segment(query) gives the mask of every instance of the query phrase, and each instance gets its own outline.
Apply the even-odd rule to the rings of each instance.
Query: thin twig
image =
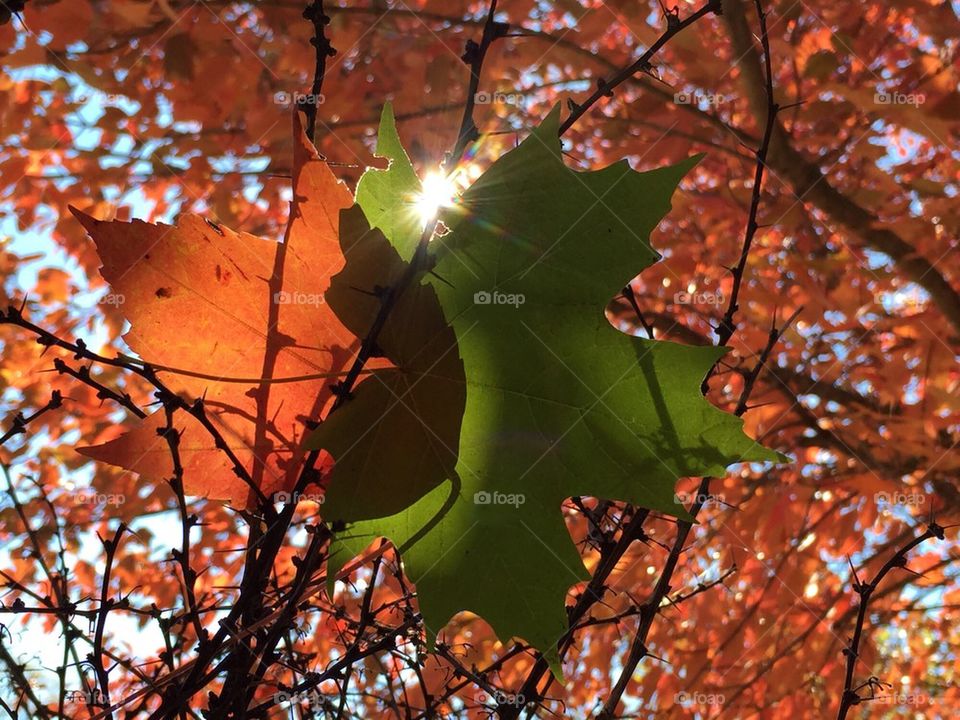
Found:
[[[838,711],[838,720],[845,720],[851,707],[864,701],[854,686],[855,669],[859,657],[869,603],[874,592],[887,574],[895,568],[906,568],[907,556],[909,552],[927,540],[934,538],[945,540],[945,529],[932,520],[924,532],[901,547],[889,558],[869,582],[861,582],[852,564],[853,588],[859,597],[859,603],[854,631],[850,643],[843,651],[846,661],[846,667],[843,692]]]
[[[10,428],[0,436],[0,447],[17,435],[24,434],[28,425],[35,420],[47,412],[61,407],[63,400],[60,390],[53,390],[49,401],[33,413],[26,415],[19,413],[15,415]]]
[[[325,30],[331,19],[324,13],[323,0],[315,0],[304,9],[303,17],[314,25],[314,35],[311,39],[311,44],[315,49],[315,69],[310,94],[301,101],[299,105],[305,114],[307,120],[305,130],[307,137],[316,145],[316,131],[318,106],[322,101],[322,87],[326,72],[326,65],[328,58],[333,57],[337,52],[328,39]]]
[[[600,79],[596,90],[582,103],[570,103],[571,114],[563,121],[560,127],[561,136],[595,104],[603,98],[612,96],[614,88],[631,79],[638,73],[650,71],[652,57],[663,48],[669,40],[684,29],[706,16],[721,11],[722,0],[709,0],[706,4],[689,16],[681,20],[678,15],[670,12],[666,13],[667,28],[654,42],[651,46],[632,63],[620,70],[609,80]]]

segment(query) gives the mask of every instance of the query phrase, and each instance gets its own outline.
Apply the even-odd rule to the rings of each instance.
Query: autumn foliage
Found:
[[[0,4],[1,307],[0,707],[10,718],[553,717],[643,718],[950,717],[958,714],[956,609],[960,603],[953,525],[958,519],[960,280],[957,276],[960,17],[948,2],[646,2],[184,2],[177,0],[10,0]]]

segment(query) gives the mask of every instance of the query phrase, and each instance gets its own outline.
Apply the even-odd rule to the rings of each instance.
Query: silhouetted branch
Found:
[[[302,100],[300,106],[307,118],[305,133],[312,142],[316,143],[316,129],[318,106],[322,101],[322,89],[326,71],[326,65],[328,58],[333,57],[337,52],[326,36],[326,27],[331,20],[324,11],[322,0],[314,0],[304,9],[303,16],[313,24],[314,34],[310,41],[315,50],[315,68],[310,95]]]
[[[628,66],[620,70],[608,80],[598,79],[597,88],[584,102],[578,104],[571,101],[570,106],[571,113],[560,125],[561,136],[581,117],[602,98],[612,96],[615,88],[638,73],[650,71],[652,57],[662,49],[673,36],[709,14],[721,12],[722,0],[709,0],[706,4],[687,17],[681,20],[678,13],[666,12],[667,28],[641,56]]]
[[[869,603],[879,584],[895,568],[906,568],[908,553],[927,540],[934,538],[941,540],[945,539],[945,529],[932,520],[924,532],[901,547],[888,559],[869,582],[861,582],[851,562],[851,573],[853,577],[853,590],[859,597],[859,603],[854,631],[850,642],[843,652],[846,659],[846,667],[843,692],[838,711],[838,720],[845,720],[851,707],[859,704],[865,700],[858,691],[866,686],[870,686],[870,682],[854,687],[855,668],[859,657]]]
[[[4,444],[15,436],[26,433],[26,427],[32,422],[47,412],[58,408],[62,406],[63,398],[59,390],[53,390],[49,401],[33,413],[26,415],[19,413],[15,415],[10,428],[0,436],[0,445]]]

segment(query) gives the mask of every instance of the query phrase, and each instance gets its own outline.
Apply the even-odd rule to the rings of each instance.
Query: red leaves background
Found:
[[[720,481],[673,588],[683,596],[737,566],[724,583],[665,609],[650,638],[651,651],[671,664],[645,663],[629,696],[672,718],[717,711],[716,696],[734,717],[820,717],[834,714],[853,613],[848,554],[866,578],[880,566],[869,557],[894,551],[934,507],[944,524],[957,512],[958,399],[956,291],[958,78],[955,41],[960,25],[949,3],[769,2],[777,101],[802,103],[782,113],[782,134],[772,148],[758,234],[741,300],[740,330],[710,400],[723,406],[734,403],[773,322],[804,308],[759,379],[746,420],[749,434],[794,453],[798,463],[761,474],[750,468]],[[0,29],[3,206],[2,301],[19,305],[26,292],[30,319],[62,336],[85,338],[94,349],[136,351],[163,365],[223,368],[218,354],[244,337],[212,314],[226,300],[212,270],[201,274],[208,303],[132,325],[126,348],[122,318],[152,286],[144,275],[132,280],[123,311],[104,283],[94,246],[67,206],[101,219],[179,220],[185,238],[223,244],[239,230],[262,270],[249,283],[263,283],[285,226],[291,182],[330,183],[327,167],[290,142],[289,103],[310,86],[312,27],[290,3],[36,1]],[[760,135],[749,7],[729,2],[723,17],[706,19],[672,40],[653,69],[584,117],[569,134],[570,162],[596,166],[627,156],[637,168],[675,161],[696,149],[708,152],[653,241],[666,257],[633,285],[646,320],[660,335],[691,344],[711,342],[740,247],[754,148]],[[3,324],[0,388],[9,411],[33,412],[60,389],[66,406],[31,423],[29,436],[0,450],[24,509],[0,505],[1,565],[10,594],[30,605],[57,593],[61,529],[73,598],[99,594],[96,533],[110,537],[118,518],[135,524],[111,578],[113,592],[170,608],[180,592],[169,577],[170,526],[144,520],[174,516],[172,492],[101,465],[94,470],[72,448],[127,431],[126,414],[68,376],[50,372],[54,358],[81,367],[70,352],[36,345],[18,328]],[[318,146],[338,176],[352,182],[371,159],[372,134],[383,100],[392,98],[406,143],[420,168],[434,168],[455,138],[468,75],[460,59],[465,40],[479,35],[485,5],[465,2],[327,7],[335,47],[319,111]],[[478,105],[477,123],[486,136],[472,154],[480,167],[515,141],[514,130],[531,126],[560,97],[580,98],[658,37],[664,23],[658,3],[515,1],[499,5],[513,32],[491,46],[480,87],[494,102]],[[947,549],[927,547],[909,563],[924,576],[895,573],[873,603],[875,632],[857,672],[895,684],[886,694],[915,698],[881,705],[896,717],[956,714],[956,566]],[[624,649],[638,606],[654,582],[674,525],[658,519],[619,564],[572,658],[568,688],[551,687],[557,711],[583,717],[609,689],[609,668]],[[243,564],[241,522],[215,502],[192,505],[205,523],[192,548],[203,565],[195,593],[211,602],[228,596]],[[279,351],[275,377],[342,364],[350,342],[327,323],[317,328],[283,305],[280,329],[308,347]],[[300,638],[301,648],[319,658],[340,657],[363,592],[347,586],[337,598],[341,613],[327,613]],[[459,659],[481,666],[507,653],[478,621],[462,615],[444,634]],[[456,684],[451,662],[432,656],[417,682],[404,683],[413,701]],[[186,477],[237,503],[243,490],[225,468],[206,468],[198,454]],[[397,674],[397,658],[387,657],[355,680],[370,713],[379,713],[383,673]],[[145,405],[152,400],[145,384],[109,368],[97,368],[96,379]],[[118,653],[146,663],[164,652],[162,640],[133,644],[119,628],[107,640]],[[269,443],[282,447],[300,407],[273,385],[267,410],[288,425]],[[17,619],[9,625],[33,678],[44,681],[33,632]],[[591,569],[597,561],[589,518],[569,508],[569,525]],[[211,326],[209,346],[178,348],[170,323]],[[496,679],[501,687],[517,688],[532,663],[522,652],[506,660]],[[405,588],[385,572],[371,602],[391,607]],[[220,401],[254,412],[257,403],[224,384]],[[254,353],[238,361],[236,375],[260,375],[264,358]],[[121,665],[112,677],[122,691],[140,686],[135,670]],[[282,552],[274,569],[278,584],[293,576],[292,549]],[[302,207],[304,223],[329,223],[330,209]],[[621,302],[610,309],[614,322],[634,325],[633,309]],[[85,501],[87,487],[124,502]],[[213,218],[223,235],[207,224],[182,217],[187,211]],[[279,451],[264,476],[285,477]],[[333,259],[303,256],[304,274]],[[41,541],[39,555],[25,534],[24,517]],[[241,313],[262,326],[265,304]],[[477,689],[468,685],[456,695],[474,703]],[[54,638],[56,615],[41,620]],[[192,380],[170,376],[188,394]]]

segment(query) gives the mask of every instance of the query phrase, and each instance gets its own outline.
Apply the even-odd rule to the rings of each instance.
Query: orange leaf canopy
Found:
[[[221,378],[283,378],[341,372],[350,365],[360,343],[323,301],[331,277],[345,265],[338,240],[339,212],[353,203],[352,194],[319,156],[294,115],[294,196],[283,243],[229,230],[188,213],[174,226],[141,222],[100,221],[74,210],[94,241],[102,262],[101,274],[109,282],[131,326],[124,340],[144,361]],[[333,378],[316,378],[295,382],[231,382],[157,371],[169,388],[188,399],[205,398],[205,411],[265,496],[294,487],[305,453],[301,443],[308,419],[317,419],[330,399]],[[180,450],[186,493],[246,506],[250,489],[199,422],[182,411],[175,416],[175,427],[182,432]],[[118,438],[80,451],[89,457],[134,471],[154,481],[172,477],[173,465],[167,441],[156,432],[167,424],[161,409]]]

